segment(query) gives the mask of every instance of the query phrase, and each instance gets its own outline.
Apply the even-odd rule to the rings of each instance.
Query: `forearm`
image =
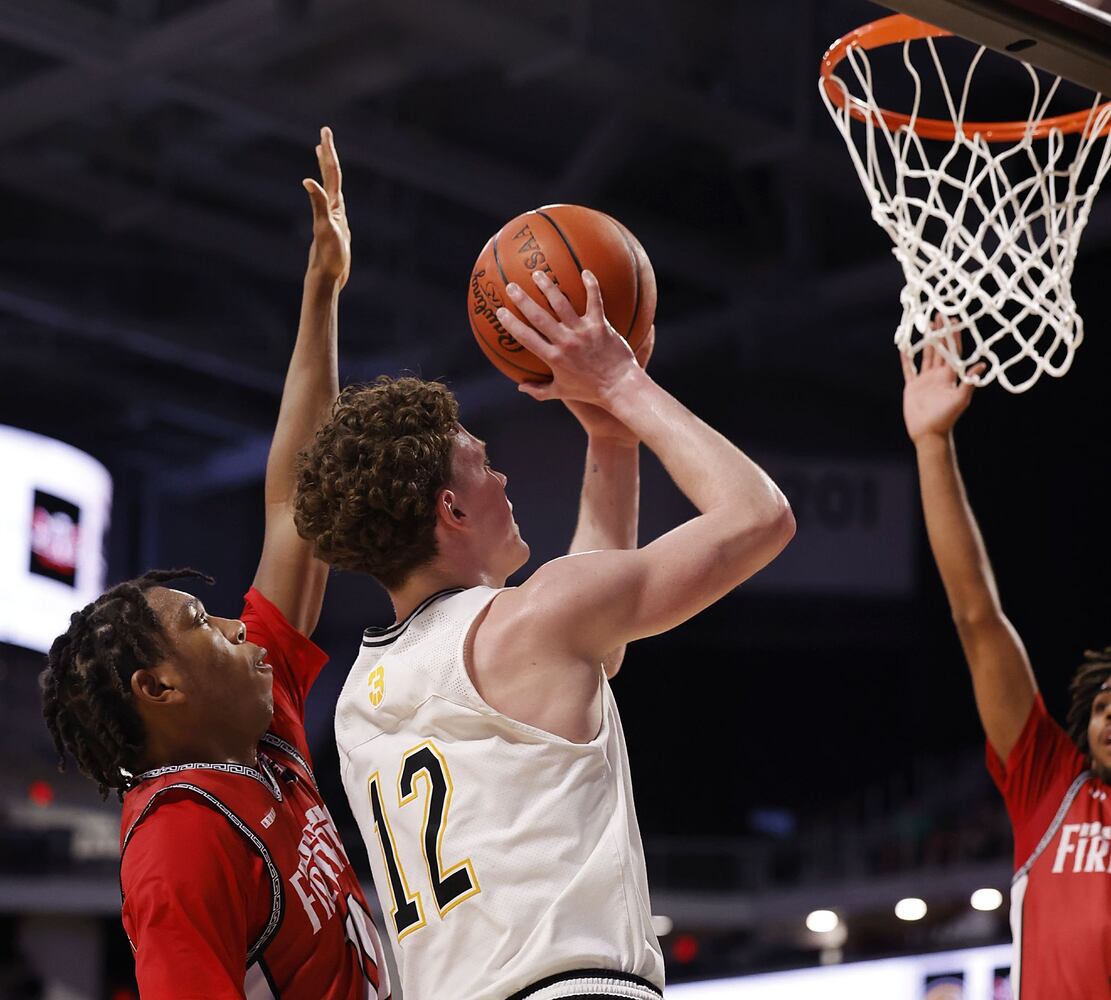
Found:
[[[337,353],[338,309],[339,285],[335,278],[320,273],[311,266],[306,274],[297,336],[287,373],[266,472],[265,496],[267,504],[285,502],[291,499],[295,484],[294,470],[297,454],[309,441],[326,418],[339,391]]]
[[[636,548],[639,510],[639,443],[618,442],[611,439],[589,437],[577,526],[569,550],[571,554],[589,551]],[[626,648],[624,643],[604,655],[602,665],[607,677],[613,679],[622,664]]]
[[[610,412],[630,429],[660,460],[678,487],[702,514],[722,510],[742,522],[777,520],[788,510],[784,495],[760,467],[722,435],[706,424],[638,369],[631,369],[607,399]]]
[[[604,549],[630,549],[636,547],[639,504],[639,448],[637,444],[626,444],[607,439],[589,438],[577,523],[569,552],[574,553]]]
[[[998,591],[985,546],[967,496],[959,469],[952,433],[926,435],[915,442],[923,508],[930,546],[947,595],[952,613],[958,624],[1000,614]]]

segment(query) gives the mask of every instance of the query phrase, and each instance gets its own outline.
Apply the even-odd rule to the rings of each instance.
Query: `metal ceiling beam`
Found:
[[[40,0],[0,0],[0,37],[16,38],[22,45],[37,41],[40,49],[56,56],[84,45],[85,52],[74,65],[37,75],[0,94],[0,144],[54,124],[80,116],[112,97],[123,95],[136,79],[148,73],[167,74],[202,60],[211,45],[231,34],[256,30],[260,20],[273,14],[272,5],[262,0],[226,0],[208,5],[129,36],[121,37],[117,23],[104,18],[100,29],[76,33],[73,23],[88,23],[87,11],[70,3],[50,0],[50,18],[44,26]]]
[[[606,103],[615,99],[625,100],[643,119],[666,125],[669,131],[695,136],[712,144],[746,151],[765,143],[779,147],[785,130],[778,125],[717,102],[705,94],[689,89],[629,64],[610,59],[523,16],[503,13],[504,9],[467,0],[410,0],[390,7],[388,16],[417,30],[436,35],[453,48],[476,52],[511,72],[528,72],[529,62],[571,45],[579,51],[572,65],[561,65],[558,86],[578,93],[592,103]]]

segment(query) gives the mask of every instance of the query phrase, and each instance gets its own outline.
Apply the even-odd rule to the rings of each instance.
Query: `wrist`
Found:
[[[623,434],[612,432],[592,432],[588,430],[588,448],[593,452],[610,452],[616,454],[630,451],[634,452],[639,448],[640,440],[633,433]]]
[[[304,284],[306,289],[319,293],[338,293],[341,287],[341,276],[331,271],[310,259],[305,275]]]
[[[637,409],[639,400],[646,388],[654,384],[645,371],[637,365],[631,365],[605,389],[599,400],[599,405],[623,424],[628,425],[622,414],[630,414]]]
[[[912,442],[919,453],[949,452],[953,446],[952,429],[944,431],[934,431],[924,432],[912,438]]]

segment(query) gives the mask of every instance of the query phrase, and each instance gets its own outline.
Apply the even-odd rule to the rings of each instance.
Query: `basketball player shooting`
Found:
[[[1073,677],[1066,732],[1046,712],[1022,641],[1002,609],[994,575],[960,476],[952,428],[971,401],[973,386],[959,383],[937,350],[923,348],[921,370],[903,353],[905,427],[916,449],[922,499],[928,535],[971,674],[976,704],[987,738],[987,767],[1004,798],[1013,828],[1015,873],[1011,893],[1011,921],[1015,952],[1011,975],[1014,1000],[1088,1000],[1111,995],[1111,881],[1108,877],[1111,830],[1111,648],[1089,653]],[[960,345],[950,336],[949,349],[954,353]]]
[[[43,675],[44,715],[63,761],[67,751],[103,793],[116,788],[122,797],[121,858],[122,919],[135,955],[137,980],[142,997],[217,1000],[282,997],[288,1000],[385,1000],[389,994],[388,976],[361,889],[313,778],[304,728],[304,700],[327,657],[309,640],[319,616],[328,571],[296,533],[292,517],[295,457],[325,418],[338,390],[336,350],[338,298],[350,268],[350,238],[342,195],[340,166],[330,130],[324,129],[316,149],[324,185],[305,180],[313,212],[313,239],[305,280],[299,329],[285,384],[265,477],[265,530],[261,560],[238,620],[210,615],[196,597],[164,585],[195,571],[153,571],[112,588],[72,617],[68,630],[53,643]]]
[[[794,533],[794,520],[783,494],[758,466],[654,382],[606,319],[597,280],[584,271],[588,305],[581,317],[542,271],[532,276],[552,307],[551,315],[512,284],[507,291],[533,327],[500,310],[497,317],[517,340],[551,367],[551,381],[521,387],[538,400],[562,400],[578,411],[591,437],[577,539],[593,548],[545,563],[519,588],[504,583],[529,558],[506,494],[507,478],[492,467],[484,444],[460,425],[457,403],[443,385],[408,378],[346,389],[302,462],[297,501],[297,527],[333,565],[369,573],[385,585],[397,618],[389,628],[368,629],[338,704],[336,728],[345,788],[368,849],[406,1000],[542,1000],[609,997],[659,1000],[664,981],[664,961],[655,935],[621,722],[602,661],[614,668],[626,643],[674,628],[716,601],[774,559]],[[652,450],[700,513],[642,548],[635,548],[637,440]],[[602,437],[616,429],[629,454],[621,458]]]

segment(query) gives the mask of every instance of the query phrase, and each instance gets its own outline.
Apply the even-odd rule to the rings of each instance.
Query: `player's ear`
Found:
[[[158,667],[137,669],[130,677],[130,686],[132,695],[139,703],[153,706],[174,704],[184,697],[181,691],[172,684],[173,679],[160,664]]]
[[[438,494],[436,508],[437,522],[447,528],[453,529],[461,526],[466,518],[465,512],[460,509],[457,496],[452,490],[444,489]]]

